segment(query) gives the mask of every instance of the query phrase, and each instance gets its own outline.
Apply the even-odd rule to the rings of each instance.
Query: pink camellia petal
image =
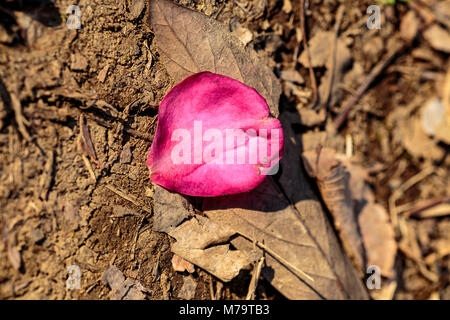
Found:
[[[201,72],[187,78],[171,89],[161,102],[159,109],[157,130],[146,163],[150,170],[150,178],[153,182],[173,191],[192,196],[216,196],[246,192],[254,188],[262,182],[267,175],[276,174],[283,147],[283,131],[278,119],[270,117],[268,105],[262,96],[254,89],[232,78],[208,72]]]

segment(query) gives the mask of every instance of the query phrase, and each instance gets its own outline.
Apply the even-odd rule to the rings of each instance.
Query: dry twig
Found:
[[[132,203],[143,210],[151,214],[152,214],[152,209],[144,205],[140,204],[134,196],[130,195],[110,184],[107,184],[105,187],[111,191],[115,193],[126,200]]]
[[[311,80],[311,82],[313,90],[313,95],[314,99],[311,105],[311,108],[314,108],[317,104],[319,99],[318,94],[317,82],[315,76],[311,61],[310,53],[309,49],[308,42],[306,35],[306,26],[305,19],[306,21],[305,8],[305,0],[301,0],[300,7],[300,20],[302,36],[303,44],[307,59],[308,67]]]
[[[332,87],[334,81],[336,65],[337,45],[339,34],[340,26],[342,22],[345,10],[345,8],[342,4],[337,11],[337,15],[335,24],[334,29],[334,37],[332,45],[331,56],[331,62],[329,71],[331,74],[329,80],[326,94],[323,101],[324,105],[327,109],[331,95]]]
[[[246,300],[250,300],[254,299],[255,293],[255,291],[257,287],[259,278],[261,273],[262,267],[264,263],[264,257],[261,257],[261,258],[256,266],[253,273],[252,278],[250,282],[248,292],[246,298]]]
[[[314,279],[303,271],[297,267],[292,264],[270,248],[263,244],[263,243],[256,241],[256,240],[249,236],[239,232],[238,234],[249,240],[253,243],[260,248],[264,250],[281,263],[293,272],[304,281],[305,281],[304,277],[305,278],[310,281],[314,282]]]
[[[396,205],[397,200],[401,198],[404,192],[416,184],[427,177],[436,170],[431,166],[424,169],[415,175],[410,178],[397,189],[393,192],[388,201],[389,205],[389,210],[392,224],[396,228],[398,225],[398,209]]]
[[[374,81],[381,73],[395,58],[398,54],[406,48],[407,43],[396,43],[396,46],[386,55],[384,59],[379,62],[371,71],[364,81],[358,88],[355,93],[347,102],[343,107],[341,111],[334,121],[334,125],[336,129],[340,128],[346,120],[350,111],[359,101],[363,95],[368,89]]]
[[[438,205],[443,203],[450,202],[450,195],[445,195],[447,196],[443,196],[432,199],[427,200],[417,205],[408,211],[406,212],[405,216],[407,217],[412,216],[417,217],[421,217],[420,214],[423,211],[434,207]]]

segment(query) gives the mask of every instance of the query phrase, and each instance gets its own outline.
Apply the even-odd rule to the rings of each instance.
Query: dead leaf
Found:
[[[449,29],[450,29],[450,2],[448,1],[441,1],[439,2],[433,2],[432,5],[432,10],[435,17],[437,21],[444,25]]]
[[[130,278],[126,279],[122,272],[114,265],[109,265],[105,271],[102,277],[102,281],[106,283],[112,290],[109,297],[113,300],[144,300],[146,295],[142,292],[149,292],[149,290],[145,288],[138,282]]]
[[[370,202],[364,206],[358,217],[359,225],[363,239],[364,245],[366,249],[367,262],[367,266],[375,265],[379,267],[382,275],[388,278],[392,278],[394,274],[393,268],[397,250],[397,244],[395,240],[395,235],[394,230],[390,222],[388,214],[385,208],[377,203]]]
[[[283,70],[281,73],[281,79],[287,81],[295,83],[302,84],[304,83],[304,80],[300,73],[296,70],[292,69],[286,69],[288,70]]]
[[[397,249],[394,230],[391,224],[386,210],[380,205],[375,203],[375,198],[366,181],[368,176],[361,166],[351,163],[346,157],[337,155],[334,150],[327,148],[313,150],[302,153],[306,170],[310,176],[315,178],[324,201],[333,216],[334,223],[346,250],[357,266],[364,273],[368,266],[377,265],[383,275],[389,278],[393,277],[393,270]]]
[[[243,45],[245,46],[253,40],[253,36],[252,32],[248,29],[244,27],[240,26],[237,27],[237,28],[233,30],[233,34],[240,39]]]
[[[450,125],[449,118],[445,116],[450,112],[446,110],[446,107],[441,100],[437,98],[433,98],[426,103],[422,108],[421,113],[422,126],[426,133],[437,138],[437,139],[446,143],[446,144],[450,144]]]
[[[330,45],[334,38],[334,33],[330,31],[320,31],[313,36],[308,42],[308,48],[309,46],[312,67],[322,67],[326,65],[330,58]],[[337,61],[339,56],[342,52],[345,56],[349,56],[347,53],[348,49],[345,44],[345,43],[342,39],[338,39],[336,52],[337,54]],[[307,67],[309,66],[307,61],[306,52],[304,50],[297,60],[304,66]]]
[[[238,275],[241,270],[250,268],[253,263],[260,258],[260,252],[248,250],[231,250],[228,244],[214,246],[203,250],[186,248],[174,244],[172,247],[172,252],[182,256],[186,259],[215,276],[224,282],[228,282]]]
[[[98,74],[97,78],[99,82],[103,83],[105,80],[107,76],[109,68],[110,67],[108,63]]]
[[[182,272],[186,270],[191,273],[195,272],[194,264],[207,271],[226,282],[231,280],[238,274],[240,270],[247,267],[260,256],[255,253],[257,252],[235,251],[229,250],[229,245],[212,246],[219,243],[225,243],[235,232],[228,228],[217,224],[202,216],[194,215],[194,211],[190,203],[182,196],[176,193],[173,193],[157,185],[154,185],[154,215],[153,230],[161,232],[165,232],[177,240],[172,246],[171,250],[174,254],[172,261],[173,270]],[[193,216],[193,218],[184,222],[183,221]]]
[[[188,200],[179,194],[171,192],[158,185],[154,184],[154,192],[153,196],[154,202],[153,212],[154,210],[153,225],[153,230],[160,232],[169,232],[180,224],[184,220],[193,215],[193,209]]]
[[[419,25],[419,21],[414,11],[412,10],[407,12],[403,18],[402,17],[400,28],[400,36],[406,41],[413,41],[416,36],[418,31]]]
[[[156,40],[162,60],[172,78],[178,83],[190,75],[203,71],[208,71],[230,77],[240,81],[256,89],[266,100],[274,117],[278,116],[278,102],[281,92],[281,88],[276,77],[268,66],[261,60],[254,50],[244,48],[239,39],[234,36],[219,22],[201,13],[179,6],[168,0],[152,0],[150,4],[150,25],[156,36]]]
[[[283,4],[282,11],[286,13],[287,14],[289,14],[292,10],[292,4],[290,0],[283,0]]]
[[[285,145],[285,151],[284,156],[281,161],[282,172],[279,181],[285,195],[294,206],[299,221],[303,223],[316,244],[317,249],[320,253],[315,257],[317,265],[325,265],[329,267],[331,274],[328,280],[329,282],[324,286],[327,296],[340,295],[352,299],[368,299],[367,290],[359,278],[355,269],[347,257],[343,252],[341,247],[336,238],[328,219],[309,184],[306,179],[301,163],[301,157],[300,152],[302,144],[302,135],[293,133],[292,124],[296,123],[296,117],[295,113],[283,113],[280,118],[285,129],[285,136],[289,137]],[[340,293],[329,293],[330,287],[333,287],[333,283],[338,283],[341,289]],[[336,137],[328,137],[326,133],[323,138],[326,143],[338,144],[338,141],[334,141]],[[295,236],[291,235],[295,240]]]
[[[219,225],[202,216],[195,216],[194,218],[186,222],[169,232],[169,235],[177,240],[177,246],[188,247],[192,249],[201,249],[214,244],[225,242],[236,232],[230,229]]]
[[[218,224],[205,217],[200,216],[196,216],[190,220],[185,222],[168,233],[177,240],[171,247],[172,252],[180,256],[184,259],[206,270],[223,281],[228,282],[238,275],[241,270],[248,267],[259,258],[259,254],[255,251],[230,250],[229,244],[213,246],[213,245],[226,242],[235,232],[223,225]]]
[[[285,150],[282,180],[283,193],[269,177],[259,188],[248,193],[229,197],[204,199],[206,213],[210,219],[208,223],[215,223],[220,227],[212,227],[222,233],[221,241],[228,241],[226,229],[230,229],[230,234],[245,233],[249,237],[237,236],[231,242],[238,250],[230,250],[229,245],[217,245],[200,249],[206,242],[217,244],[218,235],[209,233],[209,226],[199,223],[197,217],[180,225],[169,233],[177,239],[172,248],[173,252],[217,276],[221,274],[221,279],[227,281],[236,275],[243,266],[255,260],[256,253],[261,252],[248,237],[264,244],[274,255],[267,258],[267,266],[262,273],[285,296],[296,299],[305,298],[368,298],[367,294],[353,267],[342,252],[324,213],[312,190],[308,187],[300,165],[300,156],[296,147],[291,142],[290,151]],[[254,51],[245,49],[236,38],[230,35],[221,24],[200,13],[186,9],[165,0],[150,1],[150,23],[155,34],[161,57],[169,73],[177,82],[194,73],[206,70],[235,78],[258,90],[266,99],[274,116],[279,115],[277,106],[280,93],[280,85],[270,69],[258,60]],[[314,281],[302,278],[296,270],[300,270],[312,275]],[[191,225],[177,235],[177,231],[189,222],[195,224],[196,220],[197,226]],[[287,140],[295,136],[291,133],[286,135]],[[274,257],[281,257],[283,264]]]
[[[281,164],[281,176],[276,183],[270,176],[257,188],[245,194],[215,198],[204,199],[203,207],[204,213],[216,223],[227,226],[241,234],[247,235],[247,239],[241,236],[232,239],[233,246],[241,250],[252,250],[255,246],[249,238],[265,245],[273,254],[266,252],[266,264],[261,273],[272,285],[289,299],[366,299],[368,295],[353,266],[343,253],[326,216],[305,177],[301,168],[300,145],[292,129],[292,124],[296,122],[296,113],[284,113],[280,116],[285,132],[285,148]],[[311,281],[301,275],[297,270],[300,270],[315,280]]]
[[[190,300],[194,298],[196,289],[197,287],[197,282],[191,277],[193,276],[185,276],[184,279],[183,285],[179,292],[178,293],[178,298],[184,299],[186,300]]]
[[[307,108],[301,108],[299,111],[301,121],[302,125],[309,127],[313,127],[321,124],[325,121],[326,115],[325,108],[321,108],[317,113],[315,110]]]
[[[430,44],[435,50],[442,51],[448,53],[450,53],[450,35],[448,31],[436,24],[434,24],[426,30],[424,31],[423,35],[424,37]]]
[[[268,252],[266,254],[266,266],[261,273],[275,287],[287,297],[291,299],[344,299],[356,295],[361,298],[363,294],[359,295],[355,292],[348,292],[341,280],[324,255],[300,219],[295,209],[290,206],[273,184],[272,179],[267,179],[261,186],[245,195],[228,196],[218,200],[212,199],[206,199],[205,212],[212,220],[224,225],[228,225],[233,229],[262,243],[272,251],[289,263],[289,265],[281,262]],[[240,250],[249,250],[253,247],[253,243],[241,237],[233,239],[232,244]],[[293,270],[292,265],[314,279],[314,281],[307,280]],[[346,282],[348,274],[342,279]]]
[[[401,141],[406,150],[414,157],[422,157],[426,159],[440,160],[444,156],[445,152],[442,148],[440,148],[434,140],[427,136],[426,132],[424,131],[421,119],[417,116],[405,118],[400,121],[398,125],[398,132],[397,136]]]
[[[354,213],[352,197],[350,186],[350,174],[337,158],[334,149],[322,148],[321,149],[308,151],[304,152],[302,156],[306,171],[312,177],[316,179],[320,192],[325,203],[329,209],[333,217],[334,224],[339,233],[345,249],[359,270],[364,270],[364,251],[357,221]]]
[[[171,261],[172,261],[172,266],[175,271],[180,272],[188,271],[190,273],[194,273],[195,271],[194,265],[188,261],[185,260],[181,257],[176,254],[174,254]]]

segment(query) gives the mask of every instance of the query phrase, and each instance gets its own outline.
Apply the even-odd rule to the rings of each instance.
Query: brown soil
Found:
[[[0,107],[0,232],[0,299],[107,299],[112,291],[100,278],[109,264],[115,264],[127,278],[137,279],[146,289],[148,299],[175,299],[183,283],[183,275],[172,270],[170,246],[171,240],[167,235],[152,231],[152,190],[145,161],[156,126],[157,105],[174,84],[160,61],[153,34],[147,24],[147,4],[145,0],[125,1],[103,0],[99,2],[80,0],[82,29],[73,31],[66,26],[66,9],[72,1],[56,0],[54,5],[29,4],[13,1],[0,1],[0,94],[4,103]],[[405,193],[397,205],[415,200],[443,196],[449,189],[448,181],[449,163],[447,156],[434,161],[410,155],[395,139],[396,130],[386,119],[399,105],[420,104],[436,93],[437,76],[445,73],[449,55],[434,51],[420,37],[416,46],[431,51],[431,60],[419,64],[409,51],[398,58],[363,97],[358,108],[352,111],[341,135],[352,134],[356,157],[369,167],[381,164],[383,168],[372,176],[377,200],[387,207],[391,191],[430,164],[440,173],[428,177]],[[282,10],[283,0],[241,1],[246,9],[241,8],[233,1],[181,1],[181,3],[216,18],[233,29],[237,21],[253,33],[253,41],[249,44],[271,56],[278,71],[291,65],[298,45],[295,28],[299,26],[299,1],[292,1],[293,8],[288,14]],[[425,260],[425,267],[438,275],[438,279],[427,278],[414,260],[401,250],[397,258],[398,286],[394,299],[450,298],[450,254],[440,255],[439,246],[449,247],[450,221],[448,217],[419,220],[408,219],[405,224],[417,233],[419,256]],[[345,1],[346,11],[340,33],[357,28],[350,45],[354,65],[358,63],[367,74],[389,49],[389,39],[398,32],[400,20],[406,10],[405,4],[385,8],[387,25],[375,33],[359,26],[371,1]],[[311,1],[308,17],[308,33],[333,29],[338,2]],[[86,119],[99,164],[90,161],[96,180],[91,175],[77,144],[82,113]],[[215,291],[221,285],[207,273],[197,268],[194,277],[198,284],[195,295],[196,299],[210,299],[210,281]],[[223,288],[222,298],[237,299],[245,297],[250,277],[245,273]],[[81,268],[81,290],[66,289],[67,271],[72,264]],[[261,281],[256,298],[283,298],[267,282]],[[284,94],[281,109],[293,110],[300,102],[296,97]],[[294,64],[306,81],[304,88],[310,88],[308,69]],[[430,80],[419,76],[425,70],[436,75]],[[319,83],[324,71],[317,68],[315,73]],[[14,101],[20,101],[20,109],[13,109]],[[346,88],[345,97],[356,88]],[[448,146],[439,145],[448,153]],[[330,110],[339,111],[338,104]]]

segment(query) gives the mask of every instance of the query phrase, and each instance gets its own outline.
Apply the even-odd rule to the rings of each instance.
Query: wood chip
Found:
[[[450,35],[448,31],[439,26],[440,25],[435,24],[430,27],[426,30],[425,30],[423,34],[424,38],[428,41],[433,48],[433,49],[447,53],[450,53]]]

